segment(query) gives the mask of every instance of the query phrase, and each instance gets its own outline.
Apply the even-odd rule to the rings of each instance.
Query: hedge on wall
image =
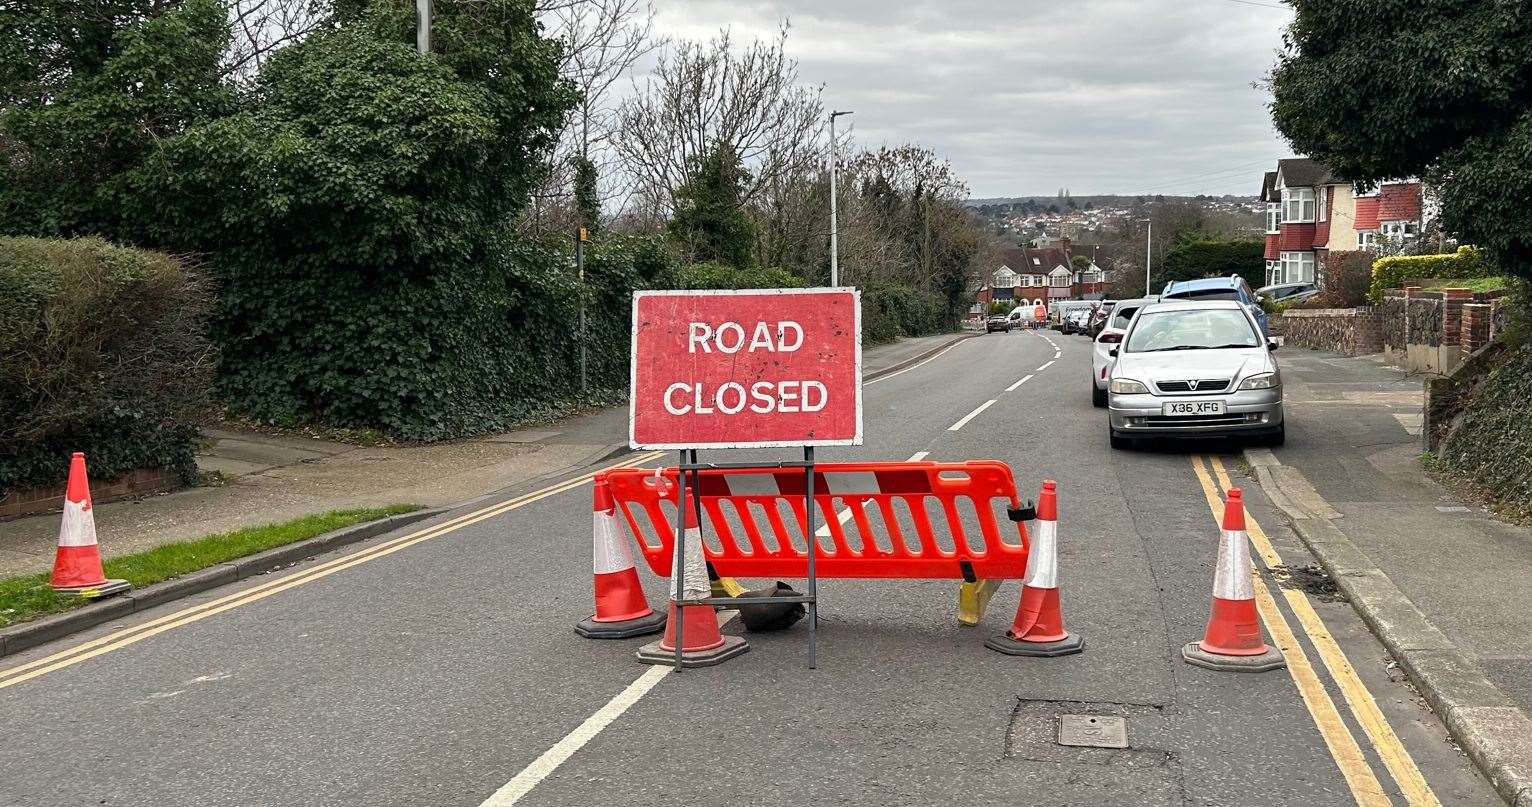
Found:
[[[869,286],[862,291],[862,328],[864,344],[875,344],[893,341],[903,337],[923,336],[952,330],[957,325],[949,316],[946,301],[939,295],[905,286]]]
[[[1493,272],[1481,259],[1479,251],[1471,246],[1461,246],[1455,253],[1432,255],[1388,256],[1373,261],[1369,297],[1374,302],[1380,302],[1383,298],[1384,291],[1391,288],[1400,288],[1406,280],[1418,278],[1464,278],[1484,276]]]
[[[1479,385],[1461,420],[1440,448],[1441,459],[1449,470],[1469,481],[1482,496],[1518,516],[1532,517],[1532,346],[1523,346],[1512,351]]]
[[[70,452],[85,451],[93,478],[114,478],[139,468],[170,469],[189,482],[195,480],[196,416],[204,406],[214,360],[205,332],[210,292],[197,270],[164,254],[114,246],[100,239],[56,240],[0,237],[0,496],[12,488],[61,484],[66,479]]]

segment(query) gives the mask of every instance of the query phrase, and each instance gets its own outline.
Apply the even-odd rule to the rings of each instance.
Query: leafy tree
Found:
[[[571,159],[574,171],[574,201],[580,224],[593,233],[597,232],[600,226],[601,202],[598,190],[598,173],[595,165],[587,156],[576,154]]]
[[[1397,4],[1384,14],[1366,0],[1296,0],[1296,17],[1286,35],[1287,48],[1272,73],[1272,112],[1277,127],[1297,149],[1323,162],[1339,175],[1365,183],[1405,176],[1425,176],[1439,188],[1444,227],[1487,250],[1492,261],[1522,278],[1532,278],[1532,229],[1524,225],[1532,216],[1532,20],[1523,3],[1428,0]]]
[[[159,142],[199,122],[226,113],[233,104],[232,94],[219,80],[219,62],[229,41],[223,4],[215,0],[193,0],[172,4],[149,0],[111,0],[91,5],[90,14],[69,3],[23,3],[0,11],[0,205],[0,232],[48,235],[101,234],[124,240],[120,209],[133,203],[125,186],[128,174],[138,167]]]
[[[1164,283],[1208,277],[1225,277],[1236,274],[1242,276],[1254,288],[1265,284],[1264,244],[1257,241],[1190,241],[1176,244],[1166,255],[1152,287],[1161,288]]]
[[[1089,268],[1091,262],[1090,258],[1084,255],[1073,255],[1071,258],[1071,263],[1074,269],[1078,271],[1083,271]]]
[[[676,210],[669,227],[670,232],[693,260],[719,262],[729,266],[745,268],[754,265],[755,227],[743,209],[742,192],[751,179],[733,149],[725,143],[701,156],[691,177],[676,192]]]

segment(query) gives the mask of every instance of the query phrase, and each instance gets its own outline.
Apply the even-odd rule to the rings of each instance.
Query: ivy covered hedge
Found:
[[[1493,268],[1487,267],[1478,250],[1471,246],[1461,246],[1455,253],[1432,255],[1388,256],[1373,261],[1369,297],[1374,302],[1381,302],[1385,289],[1400,288],[1406,280],[1417,278],[1464,278],[1484,276],[1494,274]]]
[[[955,330],[957,323],[949,314],[946,302],[940,295],[900,285],[870,286],[862,291],[862,320],[863,342],[868,345],[894,341],[900,338],[928,335]]]
[[[1469,482],[1478,493],[1513,516],[1532,518],[1532,344],[1511,348],[1504,361],[1478,385],[1460,420],[1439,448],[1440,459],[1446,470]]]
[[[58,484],[65,480],[71,451],[86,452],[92,477],[114,478],[139,468],[170,469],[188,482],[195,481],[196,417],[206,402],[214,355],[204,333],[210,298],[206,282],[193,267],[163,254],[114,246],[100,239],[56,240],[0,237],[0,497],[9,489]]]

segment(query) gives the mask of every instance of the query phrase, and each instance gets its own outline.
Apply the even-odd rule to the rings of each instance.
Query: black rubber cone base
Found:
[[[1202,649],[1199,642],[1191,642],[1184,646],[1182,652],[1183,658],[1190,664],[1211,670],[1241,672],[1261,672],[1278,669],[1285,667],[1285,660],[1280,650],[1270,647],[1263,654],[1246,656],[1215,654]]]
[[[652,612],[646,616],[615,622],[598,622],[592,617],[578,623],[574,629],[576,633],[587,638],[600,639],[620,639],[652,634],[663,631],[666,624],[666,615],[660,612]]]
[[[693,668],[717,665],[729,659],[743,654],[749,650],[749,646],[743,637],[724,635],[723,644],[710,650],[687,652],[683,654],[681,668]],[[672,666],[676,663],[674,649],[661,649],[661,643],[657,641],[641,647],[636,654],[639,660],[647,663]]]
[[[98,599],[130,591],[133,587],[128,581],[121,579],[109,579],[97,585],[74,587],[61,587],[53,589],[59,593],[74,594],[86,599]]]
[[[985,641],[985,646],[1002,653],[1015,656],[1046,657],[1057,657],[1081,652],[1083,648],[1083,638],[1076,634],[1068,633],[1064,639],[1053,642],[1025,642],[1014,639],[1007,632],[993,636]]]

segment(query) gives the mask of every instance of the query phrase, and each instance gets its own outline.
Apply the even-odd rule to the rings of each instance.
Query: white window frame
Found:
[[[1418,235],[1418,226],[1416,222],[1407,220],[1381,222],[1379,231],[1384,238],[1395,239],[1412,238]]]
[[[1371,230],[1357,231],[1357,248],[1360,250],[1374,250],[1378,247],[1380,235],[1377,231]]]
[[[1067,272],[1062,272],[1055,275],[1051,272],[1048,277],[1049,286],[1055,288],[1067,288],[1073,285],[1073,273]]]
[[[1281,283],[1315,282],[1315,253],[1311,251],[1283,251],[1281,255]]]
[[[1280,202],[1268,202],[1266,213],[1266,228],[1265,232],[1268,234],[1278,234],[1280,230],[1282,206]]]
[[[1282,281],[1282,264],[1280,260],[1268,260],[1266,263],[1266,277],[1267,281],[1266,285],[1279,285]]]
[[[1293,188],[1284,188],[1282,192],[1282,203],[1283,207],[1282,218],[1283,223],[1315,223],[1316,203],[1316,196],[1315,189],[1311,187],[1295,187]]]

